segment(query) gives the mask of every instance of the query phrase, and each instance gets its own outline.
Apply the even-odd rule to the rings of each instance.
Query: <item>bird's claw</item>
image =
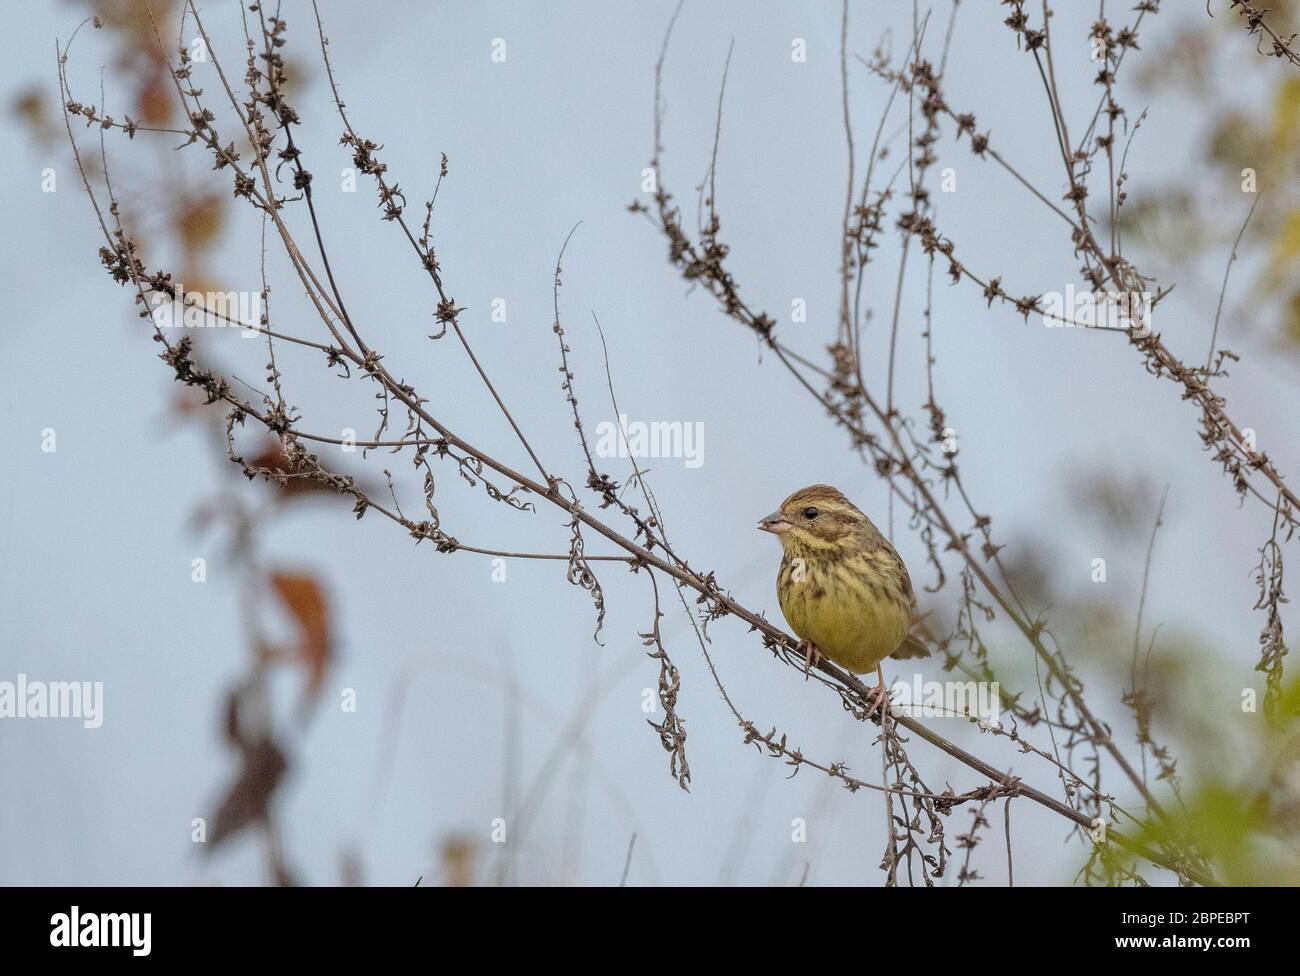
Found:
[[[883,724],[890,697],[885,682],[883,671],[878,664],[876,673],[878,680],[877,685],[869,689],[867,694],[868,706],[867,717],[869,718],[879,709],[881,720]]]
[[[805,660],[805,681],[810,675],[812,667],[820,662],[822,655],[813,642],[808,640],[803,640],[800,646],[804,652]]]
[[[869,688],[867,696],[868,704],[867,717],[870,718],[878,709],[883,720],[884,715],[885,705],[889,701],[889,697],[883,686]]]

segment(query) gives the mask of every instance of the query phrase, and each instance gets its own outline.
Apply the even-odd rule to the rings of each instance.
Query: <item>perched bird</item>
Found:
[[[853,673],[877,671],[879,704],[883,706],[886,693],[881,663],[885,657],[910,658],[927,656],[930,650],[909,632],[913,620],[914,594],[907,569],[897,552],[875,525],[836,488],[818,484],[790,494],[779,509],[760,521],[757,528],[779,536],[784,552],[777,579],[778,602],[788,623],[801,640],[808,670],[822,655]]]

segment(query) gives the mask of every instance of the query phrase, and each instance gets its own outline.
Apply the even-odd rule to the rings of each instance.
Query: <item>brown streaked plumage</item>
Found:
[[[913,618],[914,595],[907,569],[895,550],[875,525],[838,490],[828,485],[813,485],[790,494],[778,510],[759,522],[759,528],[779,536],[784,553],[777,579],[778,599],[787,623],[804,642],[809,664],[820,654],[856,674],[876,670],[883,696],[883,674],[879,663],[886,657],[910,658],[928,655],[926,646],[908,634]]]

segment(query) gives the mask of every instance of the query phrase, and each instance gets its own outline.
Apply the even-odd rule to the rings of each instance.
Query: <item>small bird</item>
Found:
[[[777,594],[782,613],[800,639],[808,671],[822,655],[855,674],[875,670],[878,680],[876,705],[883,707],[887,695],[881,662],[891,655],[899,659],[929,656],[929,649],[909,632],[913,619],[914,595],[907,569],[897,552],[875,525],[838,490],[828,485],[814,485],[795,492],[774,512],[760,521],[757,528],[779,536],[784,552],[777,579]]]

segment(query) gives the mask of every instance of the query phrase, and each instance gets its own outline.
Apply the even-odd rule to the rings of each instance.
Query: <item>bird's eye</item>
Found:
[[[815,507],[809,506],[803,512],[803,516],[808,520],[814,520],[819,514],[819,510]]]

